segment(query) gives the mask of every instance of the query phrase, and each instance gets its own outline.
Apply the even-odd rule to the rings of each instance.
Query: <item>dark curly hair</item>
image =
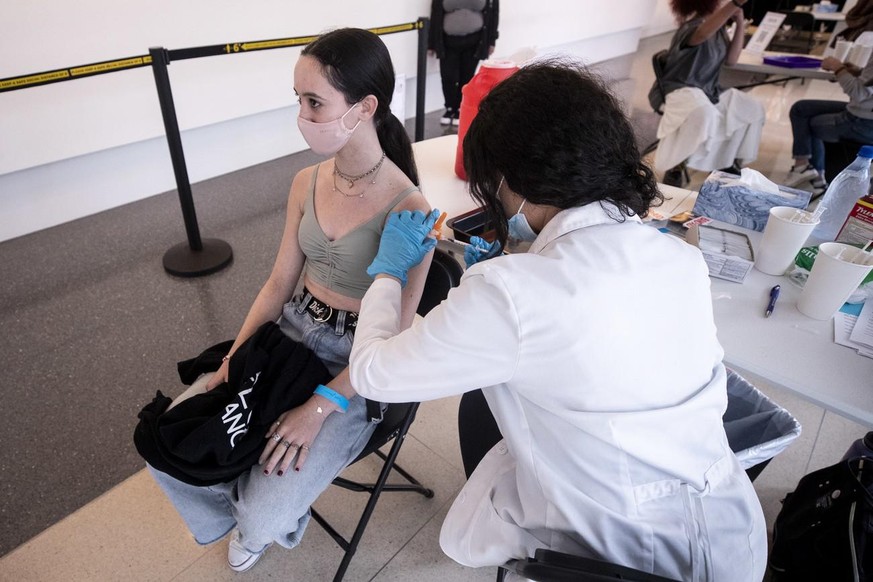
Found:
[[[678,20],[683,21],[694,15],[706,16],[716,11],[719,5],[721,0],[670,0],[670,4],[671,10]]]
[[[549,59],[526,66],[498,85],[484,98],[463,142],[464,163],[473,197],[483,205],[497,232],[498,239],[505,242],[507,234],[507,221],[496,193],[502,177],[509,188],[530,202],[565,209],[604,201],[613,203],[618,209],[617,222],[633,215],[645,216],[651,206],[659,204],[664,200],[657,188],[653,172],[641,159],[630,123],[616,99],[599,79],[581,65],[560,59]]]

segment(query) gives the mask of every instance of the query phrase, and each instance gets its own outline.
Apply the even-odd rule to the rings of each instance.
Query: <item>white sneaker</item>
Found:
[[[440,120],[441,125],[451,125],[453,120],[454,114],[453,109],[447,108],[441,117]]]
[[[794,187],[814,180],[820,177],[818,172],[811,164],[807,164],[805,167],[801,168],[794,167],[789,171],[783,185],[790,187]]]
[[[260,558],[263,554],[266,548],[260,552],[256,553],[250,551],[243,546],[239,540],[240,535],[239,530],[235,528],[232,532],[229,541],[227,558],[229,567],[236,572],[244,572],[251,568]]]

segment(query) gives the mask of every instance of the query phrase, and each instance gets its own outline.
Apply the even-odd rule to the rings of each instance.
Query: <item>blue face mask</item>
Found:
[[[523,200],[516,214],[511,217],[508,221],[508,235],[510,239],[525,242],[532,242],[537,238],[537,234],[533,231],[526,218],[521,212],[526,200]]]

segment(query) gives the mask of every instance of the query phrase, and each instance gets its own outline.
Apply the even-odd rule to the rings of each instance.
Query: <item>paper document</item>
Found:
[[[762,54],[766,49],[786,18],[786,13],[771,12],[767,12],[746,47],[747,51],[758,54]]]
[[[849,338],[852,341],[866,346],[873,351],[873,306],[869,300],[863,307]]]
[[[861,355],[873,358],[873,349],[870,345],[853,340],[852,336],[856,328],[859,329],[859,333],[863,335],[864,326],[861,322],[861,316],[854,316],[839,310],[834,317],[834,329],[835,343],[854,349]],[[870,324],[871,316],[873,313],[873,307],[866,305],[861,313],[867,312],[867,326],[866,341],[873,341],[873,331]]]

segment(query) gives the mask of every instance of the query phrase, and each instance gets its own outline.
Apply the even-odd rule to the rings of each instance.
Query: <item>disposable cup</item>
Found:
[[[849,53],[847,61],[861,68],[865,68],[873,52],[873,47],[865,45],[854,44]]]
[[[812,213],[790,207],[778,206],[770,209],[768,220],[765,227],[762,238],[757,250],[754,266],[759,271],[772,275],[783,275],[793,263],[796,255],[815,227],[820,222],[818,218],[812,220]]]
[[[846,61],[852,48],[854,43],[852,41],[842,40],[842,39],[837,41],[835,47],[834,52],[832,56],[838,60],[842,62]]]
[[[814,319],[823,320],[829,319],[834,315],[873,268],[873,254],[843,243],[828,242],[821,244],[808,278],[804,286],[797,304],[798,311]]]

